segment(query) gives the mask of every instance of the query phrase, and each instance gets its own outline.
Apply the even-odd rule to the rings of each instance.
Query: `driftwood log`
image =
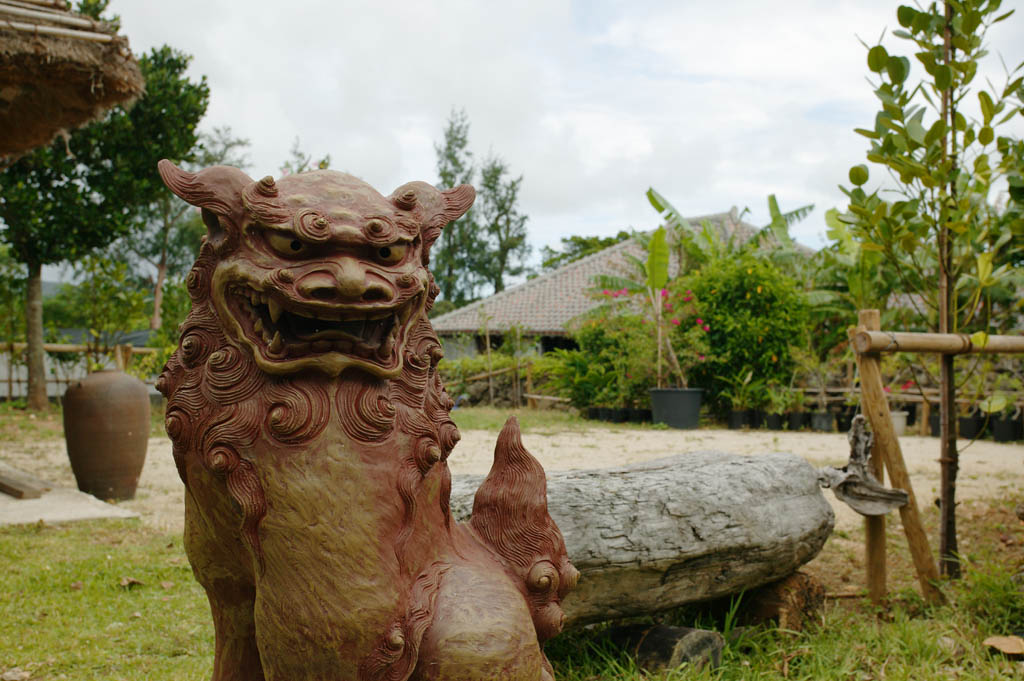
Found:
[[[685,454],[617,468],[547,472],[548,511],[563,533],[571,562],[582,572],[577,588],[562,602],[569,626],[656,612],[688,603],[713,599],[756,587],[790,575],[819,552],[833,528],[834,514],[818,486],[817,471],[797,455],[778,453],[744,456],[709,451]],[[481,476],[454,476],[451,507],[456,519],[468,519]]]

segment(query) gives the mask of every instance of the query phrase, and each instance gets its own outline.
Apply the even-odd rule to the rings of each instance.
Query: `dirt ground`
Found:
[[[816,467],[845,464],[849,450],[845,435],[802,432],[740,431],[709,429],[690,431],[598,427],[557,432],[531,431],[523,435],[524,444],[548,470],[608,467],[701,450],[712,450],[740,454],[758,454],[776,451],[795,453]],[[1024,480],[1024,445],[961,441],[957,497],[967,510],[991,500],[1019,496]],[[177,533],[183,528],[183,488],[172,460],[170,441],[165,438],[152,438],[136,498],[120,504],[141,514],[142,522],[156,530]],[[837,513],[836,529],[825,552],[810,565],[812,572],[825,576],[831,591],[848,583],[855,588],[862,579],[862,519],[826,490],[825,495]],[[60,485],[75,487],[63,440],[44,440],[26,443],[0,442],[0,461]],[[938,439],[928,437],[906,436],[899,440],[926,523],[934,519],[934,504],[939,488]],[[497,433],[468,429],[448,460],[454,474],[488,472]],[[890,536],[899,543],[898,522],[890,522]],[[965,550],[969,547],[970,537],[960,539]]]

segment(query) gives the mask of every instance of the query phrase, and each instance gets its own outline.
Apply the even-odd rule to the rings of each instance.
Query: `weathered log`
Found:
[[[594,470],[549,471],[547,476],[549,512],[563,533],[571,561],[582,574],[577,588],[563,602],[568,626],[656,612],[688,603],[718,598],[772,582],[790,574],[820,551],[834,525],[834,515],[817,484],[817,471],[799,456],[781,453],[747,456],[706,451],[675,456],[623,467]],[[456,476],[452,490],[452,511],[459,520],[468,518],[481,476]]]

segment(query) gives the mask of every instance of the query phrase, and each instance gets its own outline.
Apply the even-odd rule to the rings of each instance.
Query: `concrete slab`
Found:
[[[121,507],[107,503],[76,489],[56,488],[44,493],[41,497],[33,499],[17,499],[0,492],[0,526],[36,523],[40,521],[51,524],[82,520],[106,518],[138,518],[139,514]]]

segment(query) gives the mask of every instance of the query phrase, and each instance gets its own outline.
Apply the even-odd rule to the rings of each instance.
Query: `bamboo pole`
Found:
[[[73,30],[50,26],[17,22],[5,20],[0,20],[0,28],[7,28],[31,33],[52,35],[62,37],[86,40],[96,42],[113,42],[113,36],[99,33]]]
[[[881,604],[887,595],[886,552],[886,516],[864,516],[865,532],[865,558],[869,598],[876,605]],[[877,431],[872,427],[875,436],[871,456],[871,471],[879,483],[884,483],[884,475],[883,456]],[[878,310],[861,310],[858,316],[859,323],[864,327],[870,329],[880,329],[880,314]],[[861,407],[866,412],[865,404]]]
[[[852,341],[855,350],[860,353],[887,352],[914,352],[948,354],[1005,353],[1024,353],[1024,336],[1011,336],[989,335],[984,346],[975,345],[968,334],[954,334],[894,332],[865,329],[855,334]]]
[[[66,11],[68,8],[67,3],[62,0],[17,0],[18,4],[28,4],[57,10]]]
[[[91,346],[82,344],[68,344],[46,343],[43,346],[44,351],[51,352],[91,352],[97,349]],[[154,354],[158,352],[158,348],[135,346],[123,346],[130,347],[133,354]],[[19,351],[27,348],[27,343],[19,342],[8,344],[12,351]],[[111,352],[113,348],[105,347],[98,350],[101,352]]]
[[[3,14],[28,19],[39,19],[68,26],[74,26],[94,30],[97,28],[97,22],[87,19],[67,14],[56,13],[17,7],[0,3],[0,14]]]
[[[900,515],[923,595],[930,602],[941,602],[942,596],[936,585],[939,576],[920,517],[916,499],[898,440],[893,428],[886,395],[884,391],[879,357],[877,353],[857,353],[857,361],[861,376],[862,410],[869,420],[875,439],[875,451],[881,455],[893,486],[908,492],[908,503],[900,508]],[[857,328],[852,333],[858,333],[867,329]]]

